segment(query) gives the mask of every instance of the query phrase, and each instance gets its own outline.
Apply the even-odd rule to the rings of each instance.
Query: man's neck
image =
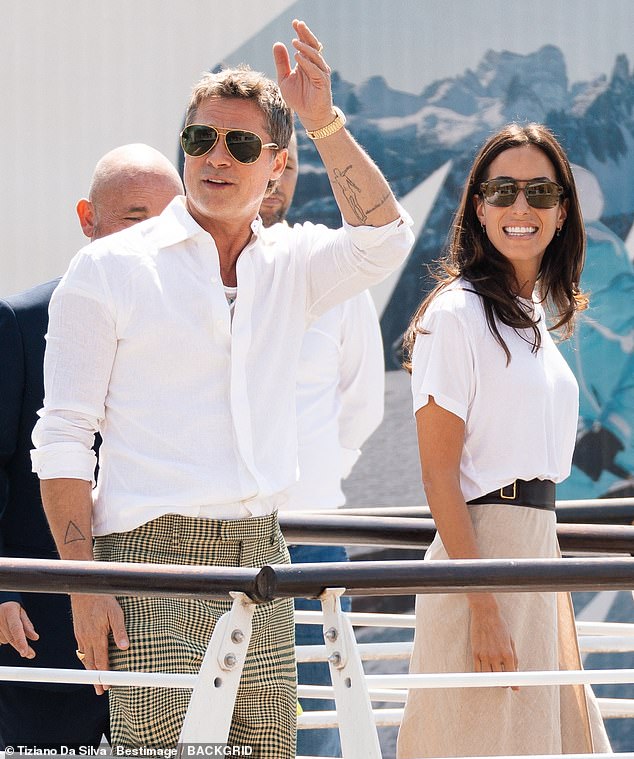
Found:
[[[207,229],[213,238],[217,248],[219,260],[221,277],[224,284],[228,286],[232,287],[237,285],[236,265],[240,255],[252,238],[252,231],[250,225],[246,229],[236,230],[232,233],[224,228],[216,231]]]
[[[212,236],[218,252],[221,277],[224,285],[232,287],[237,285],[236,267],[237,261],[241,253],[251,240],[252,236],[251,222],[242,221],[238,222],[216,222],[207,218],[200,218],[192,208],[188,211],[201,227]]]

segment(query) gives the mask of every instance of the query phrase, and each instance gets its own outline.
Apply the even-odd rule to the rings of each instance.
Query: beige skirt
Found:
[[[397,759],[437,757],[611,752],[610,745],[590,686],[526,686],[515,692],[509,688],[413,689],[409,692],[397,745]],[[572,604],[568,593],[530,593],[496,593],[502,613],[510,627],[521,670],[564,670],[581,668]],[[417,596],[415,641],[410,667],[410,673],[474,672],[470,643],[468,602],[463,594],[429,594]],[[469,507],[482,558],[554,558],[560,556],[556,533],[555,512],[512,505],[478,505]],[[437,534],[424,560],[441,560],[449,558]]]

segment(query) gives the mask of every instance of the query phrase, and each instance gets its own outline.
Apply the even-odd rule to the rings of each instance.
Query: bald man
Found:
[[[59,280],[55,280],[0,302],[0,556],[58,559],[41,503],[38,478],[30,470],[31,433],[44,395],[42,370],[49,299]],[[94,240],[159,214],[175,196],[184,192],[177,170],[159,151],[141,143],[118,147],[107,154],[96,165],[88,197],[79,201],[76,208],[83,233]],[[92,686],[9,683],[0,683],[0,748],[23,746],[43,748],[98,746],[103,734],[108,734],[108,704],[106,698],[97,696]],[[74,638],[69,601],[67,595],[0,592],[0,645],[0,665],[83,669],[75,654],[76,643]]]

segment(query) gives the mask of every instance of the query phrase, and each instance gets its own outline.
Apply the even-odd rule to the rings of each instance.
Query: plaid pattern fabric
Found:
[[[253,633],[237,696],[229,739],[229,746],[252,745],[254,759],[283,759],[295,757],[296,711],[296,678],[292,600],[281,600],[257,606],[253,619]],[[239,520],[211,520],[172,515],[163,516],[127,533],[118,533],[97,537],[95,543],[96,560],[243,567],[258,567],[268,563],[289,563],[289,556],[275,515]],[[191,599],[118,597],[124,612],[131,647],[121,652],[111,641],[110,664],[114,670],[190,673],[198,672],[216,622],[231,606],[231,601],[211,601]],[[112,687],[110,693],[112,745],[131,747],[172,747],[176,745],[191,693],[188,689]]]

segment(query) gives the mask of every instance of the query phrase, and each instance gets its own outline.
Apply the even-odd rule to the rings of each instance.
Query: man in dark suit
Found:
[[[54,559],[58,556],[41,504],[39,480],[31,471],[31,433],[43,401],[43,362],[50,296],[58,283],[57,279],[0,302],[0,556]],[[45,748],[98,746],[104,733],[108,735],[108,699],[96,695],[92,686],[80,685],[0,682],[0,748],[23,746]],[[88,199],[79,200],[76,209],[84,234],[94,240],[161,213],[174,196],[183,193],[182,183],[176,170],[166,157],[148,145],[134,144],[120,147],[104,155],[95,168]],[[0,592],[0,645],[0,666],[49,667],[83,669],[77,657],[68,595],[62,594]]]

